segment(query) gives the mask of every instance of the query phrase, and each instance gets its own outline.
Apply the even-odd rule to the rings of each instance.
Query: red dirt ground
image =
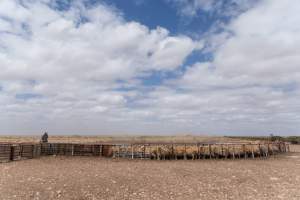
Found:
[[[290,154],[266,160],[204,160],[186,161],[182,160],[174,161],[136,160],[117,160],[94,157],[44,157],[37,159],[12,162],[0,164],[0,199],[8,200],[13,199],[27,200],[32,199],[40,200],[53,199],[79,200],[100,199],[203,199],[279,199],[300,200],[300,153],[290,153]]]

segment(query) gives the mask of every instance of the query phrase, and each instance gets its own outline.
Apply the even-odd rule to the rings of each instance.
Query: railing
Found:
[[[113,157],[118,158],[129,158],[133,159],[137,158],[146,159],[169,160],[186,159],[231,159],[246,158],[267,157],[278,154],[282,153],[289,152],[289,145],[285,143],[281,142],[274,142],[272,143],[261,143],[257,144],[245,143],[190,143],[174,143],[144,144],[146,143],[138,144],[119,144],[113,146]]]
[[[266,158],[273,155],[289,152],[289,144],[282,142],[272,142],[270,143],[260,143],[256,144],[252,143],[143,143],[121,144],[84,144],[62,143],[42,143],[30,144],[26,143],[16,144],[0,144],[0,162],[4,162],[35,158],[41,156],[55,155],[74,156],[98,156],[118,158],[143,159],[170,160],[185,159],[228,159],[251,158],[261,157],[262,158]]]
[[[40,145],[34,144],[0,144],[0,162],[11,161],[19,160],[24,159],[29,159],[37,157],[39,157],[41,153],[40,151],[41,151]]]

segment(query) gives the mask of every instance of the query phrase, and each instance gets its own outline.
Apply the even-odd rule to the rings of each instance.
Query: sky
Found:
[[[46,130],[49,134],[112,135],[172,135],[183,134],[206,135],[300,135],[300,0],[125,0],[0,0],[0,134],[40,134]]]

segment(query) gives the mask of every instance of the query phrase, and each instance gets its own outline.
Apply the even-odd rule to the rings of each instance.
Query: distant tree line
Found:
[[[271,136],[228,136],[226,137],[232,138],[246,140],[258,140],[275,141],[279,141],[290,142],[292,144],[300,144],[300,136],[279,136],[271,134],[269,135]]]
[[[300,136],[288,136],[290,137],[286,137],[285,140],[285,141],[290,142],[293,144],[300,144]]]

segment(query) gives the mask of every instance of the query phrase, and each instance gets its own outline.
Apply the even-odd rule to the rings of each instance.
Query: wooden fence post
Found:
[[[123,158],[127,157],[128,155],[128,145],[126,145],[125,147],[124,145],[125,151],[124,155],[123,153]]]
[[[74,144],[72,144],[71,147],[71,155],[74,156]]]
[[[174,146],[172,142],[172,150],[170,158],[174,159]]]
[[[176,144],[175,146],[175,151],[174,149],[175,155],[175,160],[177,160],[177,153]]]
[[[243,147],[244,158],[246,159],[247,158],[246,149],[246,145],[244,143],[242,147]]]
[[[36,157],[35,156],[35,152],[34,145],[31,145],[32,151],[32,158]]]
[[[134,159],[134,156],[133,145],[131,145],[131,158]]]
[[[186,148],[186,144],[185,143],[184,150],[184,160],[187,160]]]
[[[225,159],[228,159],[229,149],[229,145],[227,143],[225,151]]]
[[[10,145],[10,153],[9,160],[12,161],[14,160],[14,146],[12,145]]]
[[[157,156],[157,160],[160,160],[159,150],[158,152],[159,148],[157,144],[156,146],[157,154],[156,152]]]
[[[235,145],[233,143],[233,157],[231,158],[235,159]]]
[[[200,159],[200,148],[199,143],[197,143],[197,147],[198,155],[198,159]]]
[[[223,156],[224,152],[223,143],[222,145],[221,143],[221,158],[223,158],[224,154]]]

